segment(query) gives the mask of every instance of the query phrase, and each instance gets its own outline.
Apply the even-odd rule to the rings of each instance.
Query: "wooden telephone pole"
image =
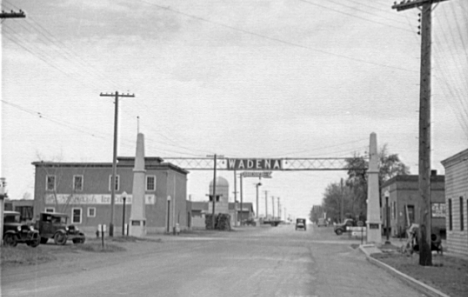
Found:
[[[115,93],[105,94],[101,93],[100,96],[103,97],[115,97],[115,103],[114,101],[115,106],[114,121],[114,130],[113,153],[113,162],[111,182],[111,208],[110,217],[109,232],[109,236],[113,237],[114,225],[114,219],[115,197],[116,173],[117,148],[118,121],[118,105],[119,97],[135,97],[135,94],[120,94],[116,91]]]
[[[431,131],[430,127],[431,115],[431,29],[433,4],[437,4],[446,0],[415,0],[411,1],[403,1],[398,4],[396,2],[391,8],[401,11],[414,8],[421,9],[421,32],[421,55],[420,78],[420,101],[419,124],[419,184],[420,202],[419,243],[419,249],[420,253],[419,264],[423,266],[432,266],[431,239],[431,205],[430,201],[431,187],[431,183],[430,179],[431,173],[431,160],[430,156],[431,144]]]

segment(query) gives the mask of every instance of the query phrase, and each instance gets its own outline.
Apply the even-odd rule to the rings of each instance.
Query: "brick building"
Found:
[[[468,172],[468,149],[467,149],[441,162],[445,168],[446,178],[446,195],[447,215],[446,219],[447,229],[447,247],[450,252],[462,255],[468,256]]]
[[[382,201],[382,205],[381,209],[383,226],[386,227],[386,194],[389,198],[388,200],[390,219],[391,236],[397,236],[405,234],[406,229],[413,223],[419,224],[420,218],[420,204],[419,183],[417,175],[397,175],[383,184],[381,192]],[[432,233],[437,234],[445,239],[446,230],[445,193],[445,177],[440,175],[436,175],[436,171],[432,171],[431,181]]]
[[[110,215],[112,163],[85,163],[63,162],[34,162],[35,174],[34,216],[37,217],[40,212],[61,212],[70,215],[69,221],[85,231],[95,231],[98,224],[110,224]],[[170,231],[177,222],[183,230],[188,226],[188,212],[186,203],[188,171],[169,163],[164,163],[162,159],[157,157],[145,157],[145,164],[146,175],[145,182],[145,195],[146,223],[148,232],[157,232]],[[125,200],[125,223],[128,223],[131,211],[134,159],[133,157],[119,157],[117,161],[117,172],[115,186],[115,198],[114,219],[115,233],[122,227],[123,205]]]

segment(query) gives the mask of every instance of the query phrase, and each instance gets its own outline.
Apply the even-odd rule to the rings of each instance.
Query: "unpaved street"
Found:
[[[233,232],[224,232],[200,236],[196,235],[161,236],[163,242],[148,242],[126,243],[127,251],[109,254],[91,253],[82,253],[71,262],[57,261],[28,268],[2,268],[1,296],[224,296],[302,296],[422,296],[380,269],[368,263],[359,251],[350,247],[351,243],[360,243],[345,237],[335,236],[330,228],[315,229],[311,227],[306,231],[294,231],[294,225],[271,228],[243,228]]]

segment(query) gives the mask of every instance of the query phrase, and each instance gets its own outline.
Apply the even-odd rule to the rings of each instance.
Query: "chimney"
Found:
[[[431,170],[431,177],[436,177],[437,175],[437,170]]]

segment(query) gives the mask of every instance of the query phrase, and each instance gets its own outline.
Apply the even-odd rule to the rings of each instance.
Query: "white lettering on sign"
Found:
[[[70,204],[74,205],[79,204],[111,204],[111,195],[107,194],[55,194],[49,194],[45,196],[45,204]],[[145,194],[145,204],[150,205],[156,203],[156,198],[154,194]],[[123,204],[123,195],[115,195],[115,204]],[[132,195],[126,195],[125,204],[132,204]]]
[[[227,168],[229,170],[267,170],[265,169],[272,170],[282,170],[282,159],[228,159]]]

